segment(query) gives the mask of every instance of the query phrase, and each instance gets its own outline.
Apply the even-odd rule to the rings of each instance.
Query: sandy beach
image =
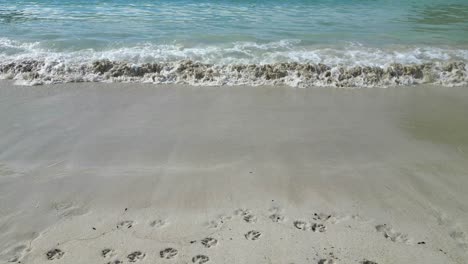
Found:
[[[240,263],[296,263],[365,263],[391,264],[468,263],[468,87],[455,88],[431,86],[359,89],[264,87],[197,87],[169,85],[85,83],[23,87],[2,80],[0,90],[0,262],[36,264],[89,263]]]

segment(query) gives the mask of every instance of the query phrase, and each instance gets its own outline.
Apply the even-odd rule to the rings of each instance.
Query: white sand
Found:
[[[127,84],[74,84],[32,87],[13,86],[7,82],[0,82],[0,262],[43,263],[128,263],[203,263],[207,256],[209,263],[318,263],[322,259],[334,259],[335,263],[361,263],[365,260],[381,263],[468,263],[468,236],[468,88],[414,87],[383,89],[297,89],[274,87],[219,87],[205,88]]]

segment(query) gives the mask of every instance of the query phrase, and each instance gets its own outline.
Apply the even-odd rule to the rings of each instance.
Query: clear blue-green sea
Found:
[[[165,83],[187,83],[197,85],[284,84],[294,86],[368,86],[409,85],[423,83],[433,83],[445,85],[463,85],[467,83],[468,41],[468,0],[462,0],[270,0],[217,0],[41,0],[31,1],[11,0],[0,0],[0,78],[13,79],[24,84],[88,81],[119,81]]]

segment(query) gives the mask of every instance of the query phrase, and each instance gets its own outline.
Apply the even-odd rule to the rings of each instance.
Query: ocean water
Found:
[[[450,86],[468,84],[468,0],[462,0],[267,0],[73,0],[0,0],[0,79],[14,79],[17,83],[30,85],[48,83],[97,81],[169,83],[182,83],[196,85],[286,85],[298,87],[323,86],[374,87],[428,83]]]

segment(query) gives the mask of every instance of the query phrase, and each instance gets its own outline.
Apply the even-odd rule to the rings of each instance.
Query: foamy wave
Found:
[[[0,38],[0,79],[14,79],[18,83],[28,85],[67,82],[130,82],[179,83],[195,85],[288,85],[296,87],[321,86],[356,87],[375,87],[429,83],[450,86],[466,85],[468,81],[466,65],[468,58],[468,50],[460,49],[447,49],[431,47],[376,49],[353,43],[339,48],[323,47],[304,47],[299,40],[286,40],[262,44],[250,42],[237,42],[226,45],[199,47],[185,47],[181,45],[166,45],[142,44],[131,47],[111,48],[99,51],[91,49],[71,51],[62,51],[46,49],[39,43],[23,43]]]
[[[271,64],[240,64],[220,65],[206,64],[189,61],[184,61],[160,63],[132,64],[107,60],[99,60],[89,64],[69,65],[59,62],[53,63],[35,60],[6,63],[0,64],[0,77],[8,79],[15,79],[19,84],[30,85],[70,82],[145,82],[161,84],[182,84],[214,86],[219,85],[287,85],[295,87],[324,86],[347,87],[380,87],[400,85],[408,85],[428,83],[449,86],[467,85],[468,81],[468,74],[466,65],[462,62],[411,64],[413,65],[393,64],[386,67],[368,66],[330,66],[322,64],[279,63]]]

